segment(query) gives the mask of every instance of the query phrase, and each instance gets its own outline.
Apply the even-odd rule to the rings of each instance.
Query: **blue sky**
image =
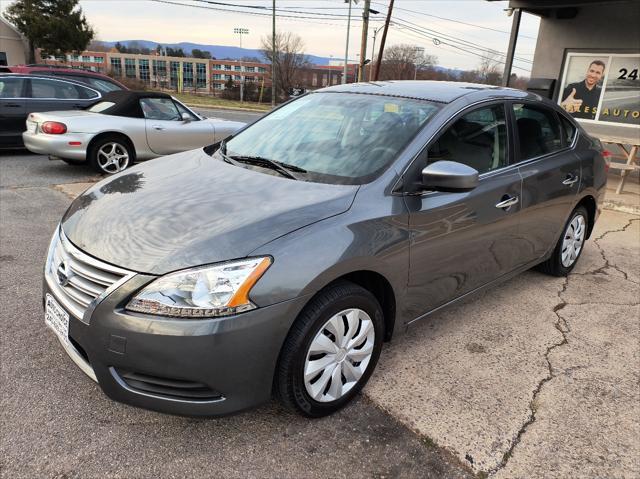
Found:
[[[258,15],[270,11],[218,5],[195,0],[168,0],[171,4],[150,0],[81,0],[80,4],[101,40],[143,39],[168,43],[184,41],[209,44],[238,46],[238,36],[233,33],[234,26],[248,28],[250,33],[243,37],[243,47],[260,48],[261,38],[271,33],[271,17]],[[398,23],[390,29],[386,45],[407,43],[424,48],[427,53],[436,55],[441,66],[455,68],[470,69],[476,67],[481,59],[476,55],[484,48],[505,52],[507,48],[512,19],[505,12],[509,2],[489,2],[482,0],[396,0],[393,17]],[[277,29],[298,34],[304,39],[306,53],[344,59],[348,5],[342,0],[277,0],[277,7],[295,16],[305,15],[323,17],[318,19],[277,17]],[[515,73],[526,75],[533,57],[539,21],[537,17],[524,14],[516,56],[522,59],[515,62]],[[352,9],[350,44],[350,58],[355,60],[360,48],[362,6],[364,2],[360,0]],[[381,12],[371,16],[367,58],[371,56],[371,29],[383,24],[389,0],[372,0],[372,8]],[[218,0],[222,3],[271,8],[272,0]],[[12,3],[7,0],[0,0],[0,11]],[[243,10],[245,13],[212,9]]]

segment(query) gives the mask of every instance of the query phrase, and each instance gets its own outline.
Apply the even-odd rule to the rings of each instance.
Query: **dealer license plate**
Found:
[[[36,133],[37,127],[37,122],[27,120],[26,124],[27,126],[27,132],[32,133]]]
[[[50,294],[46,294],[45,301],[45,322],[65,344],[69,344],[69,338],[68,334],[69,326],[69,315],[57,302]]]

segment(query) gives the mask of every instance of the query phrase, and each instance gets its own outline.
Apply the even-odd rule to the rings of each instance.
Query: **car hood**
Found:
[[[74,201],[63,218],[62,227],[68,239],[86,253],[111,264],[142,273],[160,274],[195,266],[244,257],[259,247],[287,233],[349,210],[359,186],[347,185],[332,185],[297,181],[228,164],[198,149],[160,158],[135,167],[97,183]]]

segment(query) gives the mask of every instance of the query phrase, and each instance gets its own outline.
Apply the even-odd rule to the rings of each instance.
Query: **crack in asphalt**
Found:
[[[554,328],[559,332],[562,338],[561,341],[555,343],[547,347],[544,356],[547,363],[548,374],[539,381],[532,394],[532,398],[529,404],[529,414],[527,419],[520,428],[507,451],[504,453],[501,461],[498,465],[486,473],[489,476],[494,475],[506,466],[512,456],[515,449],[520,443],[523,436],[531,424],[535,422],[538,408],[537,399],[544,385],[556,377],[553,366],[549,357],[552,351],[569,343],[567,335],[571,330],[568,322],[560,313],[569,303],[562,297],[569,285],[570,275],[564,278],[561,290],[557,292],[559,303],[554,306],[553,311],[557,318],[554,324]],[[638,283],[628,278],[627,273],[616,266],[610,263],[604,252],[604,248],[597,242],[604,238],[607,234],[626,231],[634,221],[640,221],[640,218],[632,218],[621,229],[606,231],[593,241],[605,262],[605,265],[593,271],[579,274],[584,275],[607,274],[605,270],[609,268],[614,269],[622,274],[625,280],[637,284]],[[586,302],[581,304],[610,304],[601,302]]]

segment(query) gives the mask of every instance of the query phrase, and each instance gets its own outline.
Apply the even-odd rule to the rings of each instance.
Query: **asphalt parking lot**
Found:
[[[168,416],[113,403],[71,363],[43,322],[41,298],[41,270],[51,233],[74,194],[99,177],[86,167],[75,167],[22,152],[0,155],[0,287],[4,306],[1,313],[1,432],[0,469],[3,477],[383,477],[581,477],[638,477],[640,448],[640,217],[608,210],[603,213],[574,273],[567,279],[553,278],[531,271],[451,309],[435,314],[385,347],[377,370],[361,398],[334,417],[311,421],[286,412],[275,402],[237,416],[206,420]]]

